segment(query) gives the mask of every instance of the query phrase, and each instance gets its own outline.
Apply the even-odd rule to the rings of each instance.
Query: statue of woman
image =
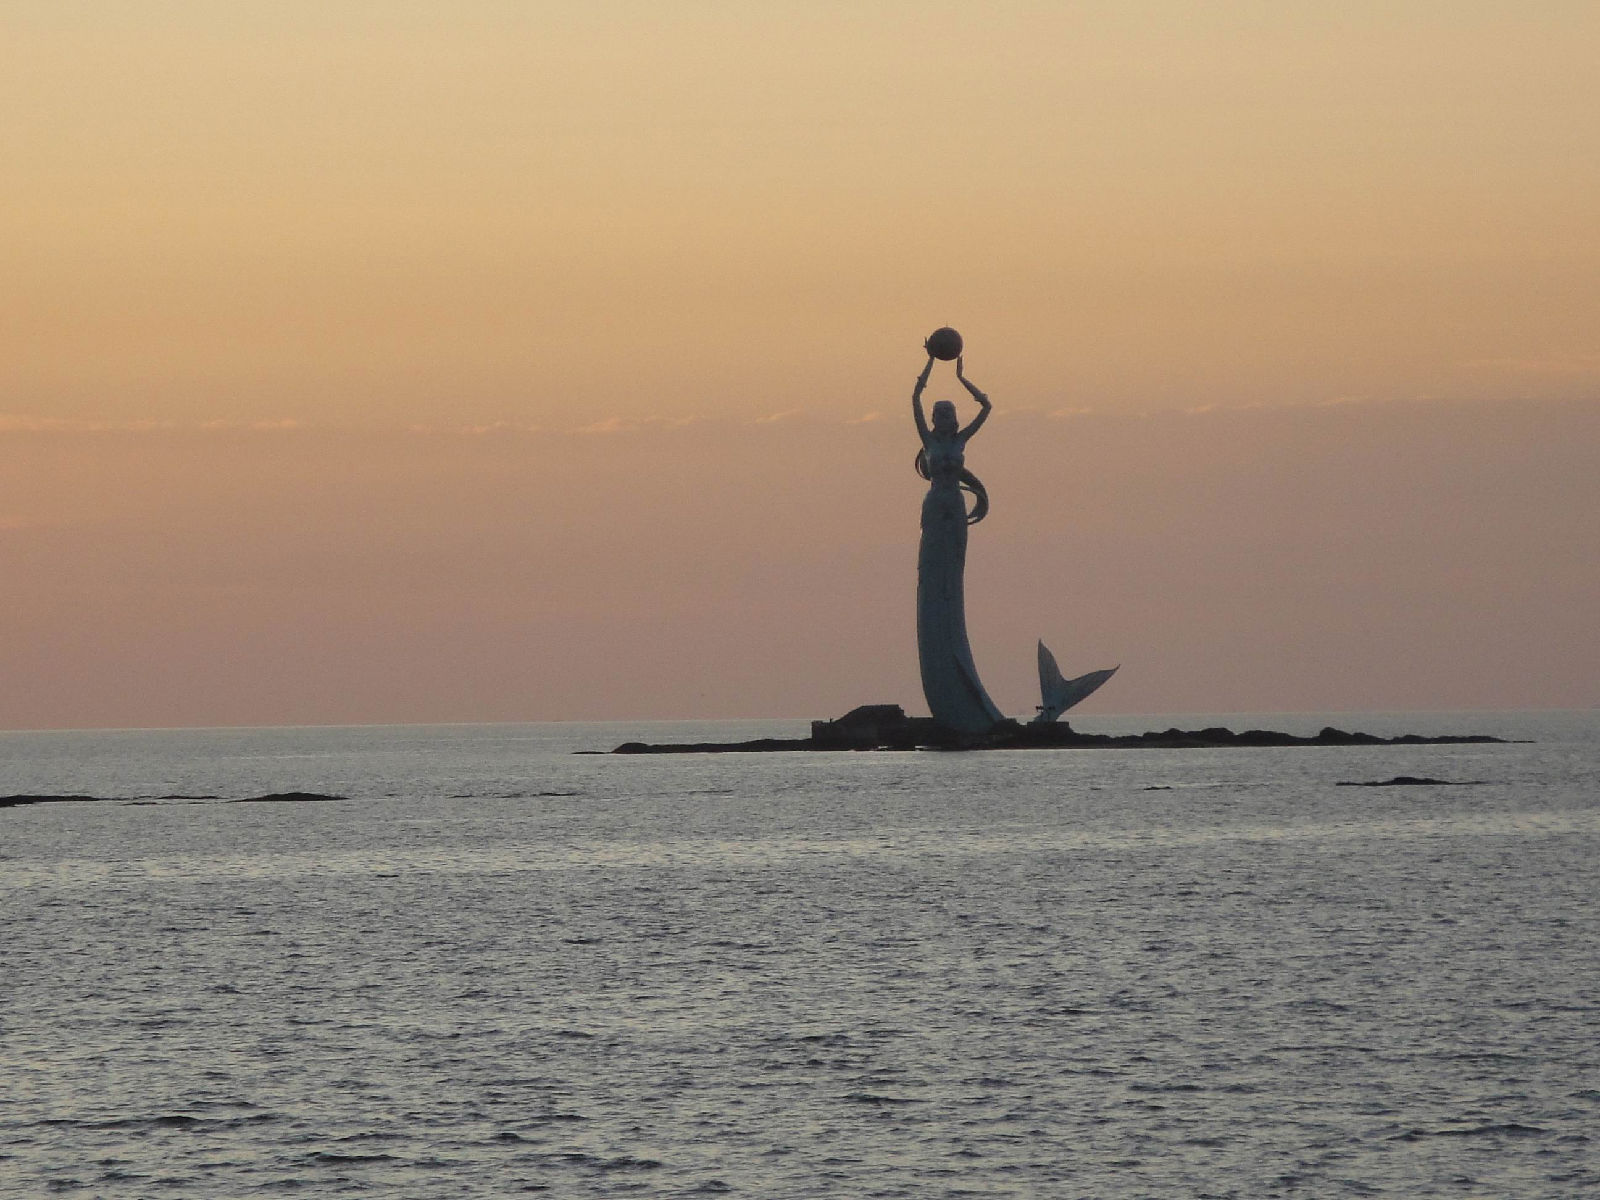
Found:
[[[964,734],[988,733],[1003,717],[982,686],[974,665],[966,631],[964,611],[964,568],[968,527],[987,515],[988,499],[982,484],[964,465],[964,446],[985,422],[992,408],[989,398],[965,378],[963,358],[956,357],[956,376],[982,410],[964,429],[960,426],[953,402],[939,401],[933,405],[931,427],[923,412],[922,397],[935,361],[932,352],[912,391],[913,413],[922,445],[916,461],[917,470],[930,484],[922,506],[918,575],[917,610],[918,647],[923,688],[932,716],[944,727]],[[974,508],[968,513],[964,491],[974,495]]]

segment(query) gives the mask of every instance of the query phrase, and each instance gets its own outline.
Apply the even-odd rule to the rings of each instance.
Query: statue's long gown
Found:
[[[966,502],[960,484],[964,455],[961,440],[930,437],[924,445],[931,482],[922,506],[917,599],[917,634],[922,684],[930,712],[941,725],[961,733],[982,734],[1004,718],[986,692],[978,676],[967,637],[964,610],[964,568],[968,531]]]

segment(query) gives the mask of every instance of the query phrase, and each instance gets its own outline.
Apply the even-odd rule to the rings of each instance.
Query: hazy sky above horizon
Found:
[[[975,533],[971,612],[979,663],[1012,712],[1030,706],[1031,636],[1045,636],[1069,671],[1128,661],[1100,710],[1600,704],[1600,490],[1590,477],[1600,456],[1600,7],[1590,3],[641,3],[133,3],[12,0],[0,20],[0,585],[2,726],[724,715],[823,715],[864,700],[920,705],[909,639],[918,501],[905,399],[928,329],[956,324],[998,415],[972,453],[997,510]]]

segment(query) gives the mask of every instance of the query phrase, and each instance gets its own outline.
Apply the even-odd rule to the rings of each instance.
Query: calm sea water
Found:
[[[1600,1190],[1600,715],[1483,714],[1080,719],[1094,731],[1213,724],[1478,732],[1537,739],[1529,745],[1346,749],[585,757],[631,737],[686,740],[800,733],[799,724],[460,727],[0,734],[0,792],[86,792],[127,801],[0,809],[0,1195],[117,1197],[613,1195],[878,1196],[1575,1196]],[[348,794],[326,804],[233,804],[225,800],[292,788]],[[1461,781],[1433,788],[1339,788],[1400,773]]]

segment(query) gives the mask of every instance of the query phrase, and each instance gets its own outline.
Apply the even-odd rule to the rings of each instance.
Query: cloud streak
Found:
[[[853,415],[792,409],[757,417],[737,418],[700,415],[631,417],[620,415],[566,428],[537,422],[499,421],[469,424],[360,422],[311,422],[295,418],[187,421],[149,418],[53,417],[27,413],[0,413],[0,435],[57,434],[97,435],[222,434],[361,434],[481,438],[497,436],[600,437],[674,431],[695,427],[760,429],[800,424],[822,428],[871,427],[899,419],[878,409]],[[1430,407],[1469,410],[1557,405],[1600,405],[1600,392],[1592,397],[1537,399],[1520,396],[1489,397],[1337,395],[1302,401],[1222,403],[1146,408],[1107,408],[1088,405],[1069,405],[1052,408],[1032,405],[996,405],[996,414],[1016,420],[1040,419],[1062,421],[1090,418],[1118,421],[1278,413],[1302,412],[1351,407],[1385,408]]]

